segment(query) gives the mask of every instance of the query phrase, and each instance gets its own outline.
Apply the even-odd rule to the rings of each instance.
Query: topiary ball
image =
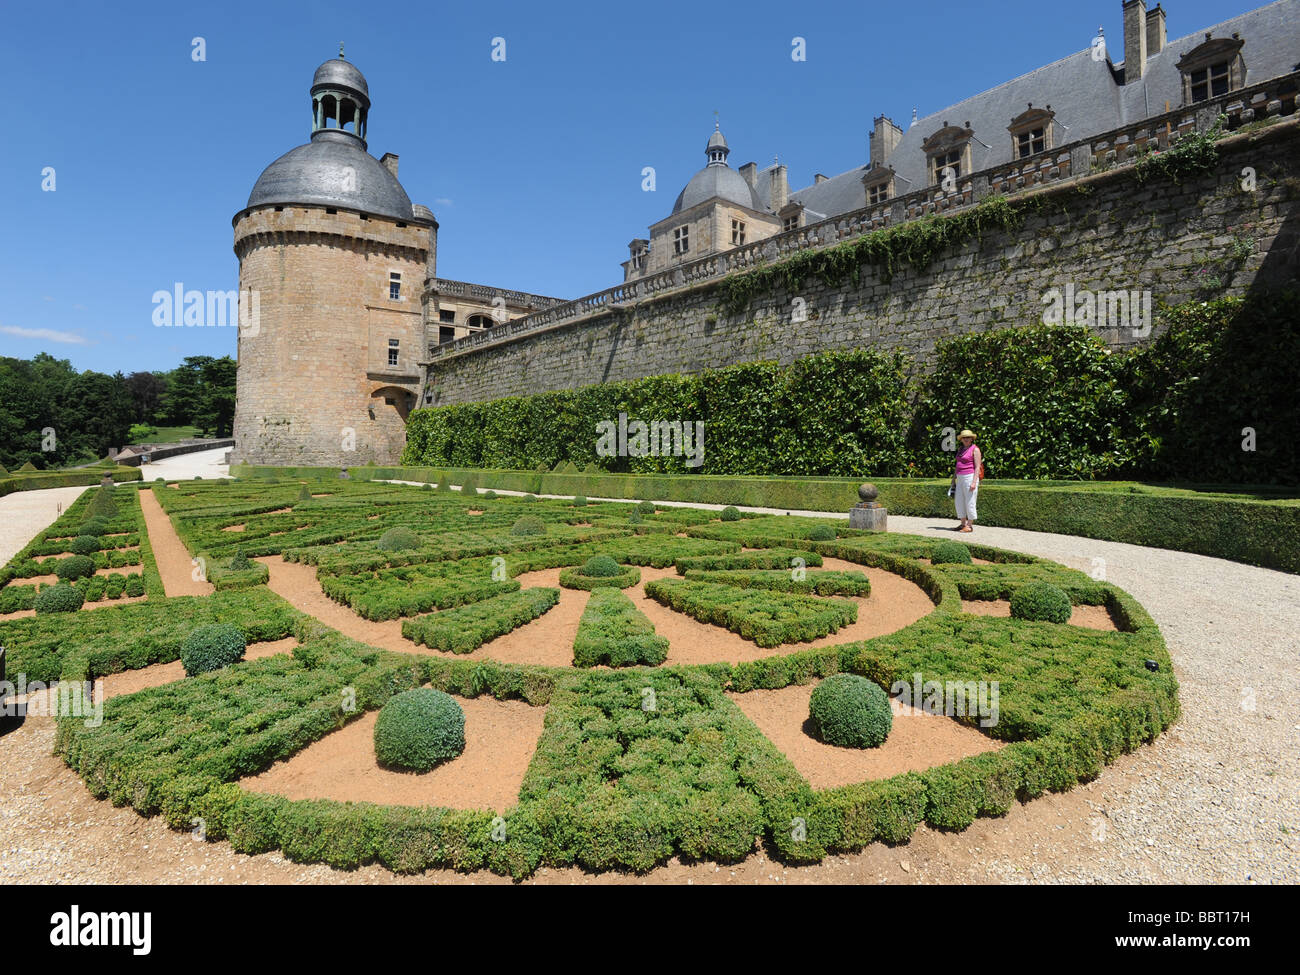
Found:
[[[60,560],[55,568],[55,575],[61,580],[66,582],[94,575],[96,566],[93,559],[85,555],[74,555]]]
[[[1058,587],[1046,582],[1034,582],[1021,587],[1012,594],[1010,602],[1010,613],[1013,618],[1058,623],[1068,623],[1072,613],[1072,604],[1068,595]]]
[[[829,525],[823,524],[817,524],[812,527],[807,536],[809,540],[816,541],[830,541],[837,539],[837,533],[835,529]]]
[[[418,548],[420,544],[420,538],[413,530],[404,526],[396,526],[385,531],[377,543],[379,548],[384,551],[395,551]]]
[[[518,499],[523,502],[536,502],[540,500],[536,495],[532,494],[527,494],[522,497]]]
[[[483,492],[483,497],[488,500],[495,500],[498,498],[498,494],[493,490],[488,490]]]
[[[69,551],[78,555],[88,556],[100,549],[100,542],[98,537],[92,535],[82,534],[74,538],[68,547]]]
[[[653,515],[657,510],[656,506],[652,501],[640,501],[636,506],[636,508],[642,515]]]
[[[84,598],[81,592],[69,585],[62,584],[42,588],[35,598],[34,609],[37,614],[69,612],[75,612],[83,606]]]
[[[80,534],[97,537],[107,533],[108,525],[108,520],[101,517],[93,517],[84,522],[80,530]]]
[[[381,707],[375,726],[373,736],[376,758],[381,766],[423,772],[463,753],[465,745],[463,710],[449,694],[430,688],[418,688],[397,694]]]
[[[814,689],[810,701],[810,717],[819,738],[826,743],[843,747],[874,748],[884,742],[892,727],[892,712],[888,696],[882,688],[866,678],[841,672],[826,678]]]
[[[741,515],[737,507],[732,505],[728,505],[721,510],[721,520],[730,522],[740,520]]]
[[[970,551],[966,545],[953,541],[943,541],[938,543],[933,547],[931,555],[931,563],[936,565],[943,564],[970,564],[972,560]]]
[[[582,575],[600,578],[619,576],[623,571],[618,562],[608,555],[598,555],[590,558],[584,563],[581,571]]]
[[[218,623],[198,627],[187,636],[181,647],[180,658],[187,675],[192,676],[226,667],[242,659],[246,650],[246,638],[239,628],[231,624]]]
[[[530,515],[524,515],[517,519],[511,527],[511,534],[518,536],[531,536],[546,534],[546,524],[540,518]]]
[[[589,500],[584,496],[574,496],[572,503],[575,507],[587,506]]]

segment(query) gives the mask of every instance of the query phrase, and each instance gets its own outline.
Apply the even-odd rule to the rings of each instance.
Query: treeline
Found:
[[[92,370],[77,372],[68,361],[42,352],[30,360],[0,357],[0,465],[12,471],[30,461],[37,468],[48,469],[105,458],[109,449],[149,440],[159,427],[196,427],[203,435],[229,436],[233,425],[236,363],[231,357],[187,356],[179,367],[168,371],[103,374]]]
[[[938,346],[933,372],[922,376],[902,355],[866,350],[810,356],[783,367],[771,362],[748,363],[690,375],[665,375],[558,392],[413,411],[402,463],[413,466],[479,467],[530,470],[567,463],[608,472],[855,476],[946,476],[951,470],[955,433],[968,426],[978,433],[990,478],[1079,479],[1137,478],[1201,483],[1300,485],[1300,330],[1295,293],[1184,304],[1160,313],[1160,335],[1147,346],[1115,352],[1085,327],[1036,325],[965,335]],[[600,424],[618,420],[622,412],[631,421],[702,421],[705,425],[703,465],[694,467],[663,449],[653,456],[611,456],[600,448]]]

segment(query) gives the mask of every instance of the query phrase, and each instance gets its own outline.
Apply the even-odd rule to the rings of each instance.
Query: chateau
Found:
[[[766,348],[746,330],[753,322],[717,322],[702,298],[728,273],[930,214],[970,205],[992,193],[1008,194],[1083,177],[1210,126],[1222,114],[1235,126],[1294,114],[1300,54],[1300,0],[1283,0],[1170,42],[1163,7],[1123,1],[1123,39],[1114,45],[1102,34],[1088,48],[901,127],[884,115],[874,118],[867,161],[792,191],[785,165],[730,167],[730,147],[717,125],[705,146],[706,162],[681,191],[668,215],[630,243],[621,286],[572,301],[436,277],[437,222],[429,208],[411,202],[398,180],[398,157],[367,152],[368,84],[343,54],[318,68],[310,90],[313,116],[310,142],[281,156],[263,172],[233,223],[241,289],[260,293],[259,327],[240,330],[234,461],[261,464],[339,465],[396,462],[404,445],[404,419],[414,406],[492,397],[766,357],[788,359],[822,347],[851,347],[880,342],[906,347],[960,329],[995,326],[1003,317],[957,313],[936,289],[907,299],[910,320],[899,325],[889,286],[858,294],[826,292],[820,333],[778,308],[768,313],[784,337]],[[626,330],[650,324],[663,350],[619,371],[613,367]],[[1180,215],[1181,247],[1190,254],[1224,233]],[[1143,200],[1114,206],[1117,215],[1140,213]],[[928,313],[941,325],[916,340]],[[1172,278],[1168,295],[1183,294]]]

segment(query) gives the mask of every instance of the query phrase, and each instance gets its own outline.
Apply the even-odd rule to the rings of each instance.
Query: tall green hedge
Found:
[[[908,387],[903,356],[860,350],[817,355],[782,368],[771,362],[748,363],[693,375],[667,375],[609,384],[416,411],[409,416],[403,465],[467,468],[553,469],[566,460],[583,469],[592,464],[604,471],[644,473],[692,471],[698,473],[850,474],[865,468],[898,475],[906,474]],[[598,422],[618,422],[620,413],[632,420],[705,423],[703,467],[687,467],[684,456],[597,456]]]
[[[733,475],[948,476],[952,462],[953,433],[967,426],[977,431],[990,477],[1093,479],[1119,476],[1244,484],[1300,485],[1300,397],[1284,395],[1296,386],[1300,348],[1297,293],[1287,292],[1187,304],[1160,312],[1152,344],[1116,352],[1088,328],[1035,324],[963,336],[938,344],[931,373],[923,375],[902,356],[869,349],[818,354],[782,367],[770,362],[745,363],[691,375],[666,375],[520,397],[418,410],[409,417],[403,465],[552,471],[566,461],[612,473],[678,472]],[[622,412],[631,419],[700,421],[705,424],[704,465],[687,469],[681,457],[597,457],[597,422],[617,419]]]

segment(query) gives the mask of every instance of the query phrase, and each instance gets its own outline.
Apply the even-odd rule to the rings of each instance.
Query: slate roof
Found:
[[[1279,1],[1179,38],[1169,40],[1161,52],[1148,57],[1143,79],[1124,86],[1124,65],[1093,60],[1091,47],[921,118],[907,128],[888,160],[897,174],[895,193],[900,196],[928,185],[927,160],[921,144],[947,123],[972,127],[971,168],[978,171],[1012,161],[1013,149],[1008,125],[1032,103],[1036,107],[1051,106],[1055,114],[1053,142],[1057,147],[1127,125],[1182,104],[1182,80],[1176,65],[1182,56],[1203,42],[1207,30],[1217,37],[1242,36],[1247,85],[1292,72],[1300,61],[1300,0]],[[869,167],[863,164],[816,184],[792,191],[789,198],[805,205],[812,221],[859,209],[867,204],[861,178]],[[755,193],[762,209],[770,209],[770,166],[757,173]],[[1109,54],[1123,53],[1123,35],[1107,37]]]

